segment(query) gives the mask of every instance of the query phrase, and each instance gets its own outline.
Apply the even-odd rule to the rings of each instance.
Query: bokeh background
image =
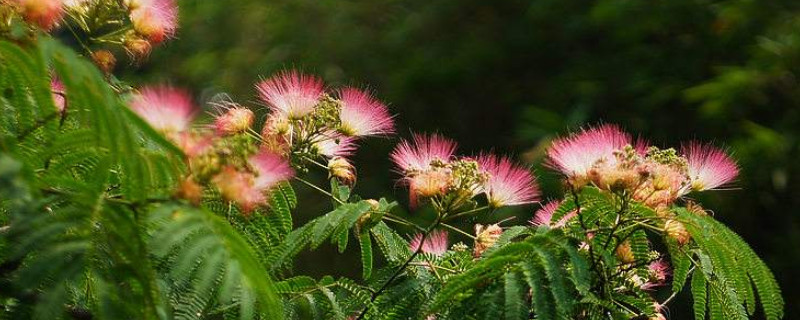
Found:
[[[396,112],[400,137],[408,137],[411,132],[438,132],[458,140],[465,155],[487,149],[510,154],[536,169],[546,198],[559,197],[557,177],[541,166],[544,150],[552,138],[588,124],[615,123],[662,146],[674,146],[691,139],[709,140],[732,151],[743,169],[734,189],[701,195],[706,207],[745,238],[773,269],[785,293],[788,320],[800,315],[800,212],[800,79],[800,0],[711,0],[532,0],[526,1],[444,0],[434,1],[388,0],[353,1],[311,0],[260,0],[181,1],[181,27],[177,39],[156,50],[148,62],[140,66],[120,66],[122,77],[135,83],[168,82],[191,89],[202,102],[224,92],[237,101],[259,109],[252,83],[281,69],[296,68],[322,76],[331,86],[354,85],[370,88]],[[387,155],[397,140],[393,138],[366,140],[355,159],[360,172],[356,192],[366,197],[386,196],[406,204],[405,191],[395,185]],[[325,247],[302,256],[296,267],[297,273],[358,276],[357,254],[337,254],[333,248]],[[470,232],[473,222],[494,222],[510,216],[518,217],[505,224],[524,223],[537,207],[533,206],[481,216],[461,225]],[[307,201],[295,212],[297,224],[325,212],[329,203]],[[681,307],[685,300],[672,307],[671,319],[691,318]],[[303,199],[319,198],[298,184]],[[409,213],[410,218],[425,221],[425,212]],[[324,184],[324,175],[318,174],[316,181]]]

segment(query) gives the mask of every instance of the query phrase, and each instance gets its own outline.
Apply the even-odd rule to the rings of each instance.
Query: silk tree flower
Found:
[[[735,162],[723,151],[711,145],[696,142],[692,142],[682,147],[682,153],[687,160],[691,191],[702,191],[714,189],[727,184],[734,180],[738,174],[739,169]],[[688,193],[688,190],[684,192]]]
[[[338,157],[348,157],[354,154],[357,147],[355,143],[355,138],[344,136],[334,131],[331,131],[320,134],[319,136],[313,144],[315,149],[319,154],[329,158]]]
[[[495,155],[483,154],[478,157],[477,161],[480,167],[489,177],[483,186],[490,206],[497,208],[497,207],[518,205],[533,203],[538,201],[540,193],[535,179],[530,170],[516,165],[508,157],[499,157]]]
[[[213,138],[207,134],[187,131],[172,134],[172,139],[188,158],[194,158],[203,154],[210,150],[213,145]]]
[[[134,96],[131,102],[131,109],[157,130],[168,134],[184,131],[188,129],[195,115],[195,108],[192,103],[189,95],[184,91],[167,86],[143,87],[138,94]]]
[[[479,258],[487,249],[494,245],[502,234],[503,230],[498,224],[494,224],[485,226],[480,224],[475,224],[475,231],[476,237],[474,243],[473,257]]]
[[[547,153],[547,165],[563,173],[577,186],[583,185],[589,172],[598,161],[615,161],[614,152],[622,149],[631,143],[631,136],[614,125],[607,124],[583,130],[579,133],[557,139],[552,144]]]
[[[54,76],[51,80],[51,87],[52,95],[54,102],[54,104],[57,110],[62,116],[66,111],[67,107],[67,103],[65,87],[63,83],[59,79]]]
[[[27,22],[36,25],[46,31],[52,30],[62,19],[64,11],[64,4],[63,0],[11,0],[11,3],[17,5],[22,15]]]
[[[423,234],[416,234],[414,238],[409,243],[409,249],[413,252],[419,249],[424,253],[432,254],[438,256],[444,255],[448,248],[448,232],[441,230],[434,230],[425,239],[424,243],[420,244],[422,240]]]
[[[224,112],[215,117],[213,126],[217,134],[223,136],[236,134],[244,132],[249,129],[252,124],[254,119],[254,115],[252,111],[246,108],[239,106],[232,106],[227,108]]]
[[[385,135],[394,133],[394,126],[393,119],[385,105],[367,92],[353,88],[345,88],[339,91],[339,99],[341,107],[339,114],[341,124],[340,129],[343,134],[350,136],[362,136]]]
[[[541,208],[535,212],[534,217],[528,222],[534,226],[547,226],[550,228],[560,228],[566,225],[568,221],[577,216],[577,211],[575,210],[571,211],[562,217],[556,222],[552,222],[552,218],[555,212],[558,208],[564,201],[559,200],[557,201],[551,201],[546,204]]]
[[[140,35],[146,38],[153,44],[158,44],[174,35],[178,27],[178,7],[175,0],[152,0],[150,1],[141,1],[130,13],[130,19],[136,32]]]
[[[648,269],[649,277],[649,281],[643,284],[640,288],[644,290],[651,290],[657,287],[664,286],[667,282],[668,278],[672,275],[672,271],[670,265],[666,261],[659,259],[649,264]]]
[[[262,150],[248,159],[248,162],[256,174],[255,182],[255,187],[264,191],[266,191],[279,183],[279,182],[291,179],[294,175],[294,171],[288,161],[278,154],[267,150]]]
[[[266,197],[263,191],[257,187],[255,181],[256,177],[251,173],[238,170],[231,166],[226,166],[216,175],[212,178],[212,182],[218,189],[221,195],[225,200],[237,203],[242,208],[243,212],[248,213],[252,212],[255,208],[266,203]]]
[[[414,134],[412,142],[405,140],[396,146],[390,155],[391,160],[395,163],[400,172],[406,174],[410,172],[422,171],[431,169],[431,163],[435,161],[448,162],[453,156],[457,145],[454,141],[436,134],[430,135],[426,135]]]
[[[323,94],[323,82],[319,78],[293,71],[284,71],[277,74],[266,80],[259,82],[256,87],[260,97],[268,106],[273,112],[279,114],[281,117],[291,119],[298,119],[312,112],[314,108],[319,102]]]

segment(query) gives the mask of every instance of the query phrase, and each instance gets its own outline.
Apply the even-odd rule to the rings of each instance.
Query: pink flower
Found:
[[[641,289],[648,290],[665,285],[667,282],[668,278],[672,276],[672,271],[670,265],[665,261],[660,259],[651,263],[648,267],[649,277],[649,281],[641,285]]]
[[[134,9],[130,12],[130,18],[135,31],[139,34],[145,37],[154,44],[158,44],[168,38],[173,37],[178,26],[178,7],[174,0],[153,0],[151,1],[143,1]]]
[[[448,235],[446,231],[440,230],[435,230],[431,232],[422,245],[421,250],[422,252],[432,254],[437,256],[441,256],[447,251],[448,247]],[[422,239],[423,234],[416,234],[414,238],[410,241],[409,246],[411,251],[414,252],[420,248],[420,243]]]
[[[54,102],[55,106],[59,113],[63,115],[66,110],[67,106],[66,93],[64,84],[60,80],[55,77],[51,78],[51,85],[52,95]]]
[[[261,189],[256,186],[254,175],[248,172],[237,171],[233,166],[226,166],[211,180],[217,187],[224,199],[237,203],[245,213],[249,213],[257,207],[266,203],[266,197]]]
[[[689,177],[692,191],[701,191],[714,189],[733,181],[738,174],[738,167],[734,161],[723,151],[711,145],[705,145],[698,142],[692,142],[682,147],[682,152],[687,160]]]
[[[563,173],[569,177],[580,180],[588,176],[589,170],[600,160],[615,161],[614,151],[619,150],[631,143],[631,139],[630,135],[624,132],[617,126],[608,124],[584,130],[579,133],[557,139],[552,144],[547,153],[547,165]]]
[[[258,91],[261,99],[275,112],[286,118],[295,119],[302,117],[312,112],[314,108],[318,103],[323,93],[323,81],[316,77],[302,74],[293,70],[279,73],[268,79],[260,82],[255,86]]]
[[[318,153],[329,158],[338,157],[348,157],[352,155],[357,148],[354,137],[343,136],[336,132],[327,132],[320,135],[318,141],[314,142],[314,146],[317,150]]]
[[[189,158],[193,158],[202,154],[210,150],[213,145],[213,141],[212,138],[206,135],[202,135],[187,131],[185,132],[181,132],[171,135],[171,138],[175,143],[184,153]]]
[[[232,106],[214,119],[214,123],[213,126],[218,135],[230,135],[245,132],[252,124],[254,119],[254,115],[252,111],[246,108],[239,106]]]
[[[364,136],[390,134],[394,132],[394,125],[392,117],[389,113],[388,109],[384,104],[373,97],[367,92],[353,88],[344,88],[339,93],[339,98],[341,105],[340,113],[341,127],[341,131],[345,134],[351,136]]]
[[[64,11],[64,5],[63,0],[10,0],[18,5],[22,15],[28,23],[37,25],[43,30],[48,31],[55,27],[62,18]]]
[[[195,109],[188,94],[184,91],[165,86],[159,86],[157,87],[146,87],[141,89],[139,94],[136,95],[131,102],[131,109],[151,125],[155,129],[165,133],[181,132],[188,129],[195,114]]]
[[[255,187],[263,191],[265,191],[271,188],[281,181],[284,181],[290,179],[294,176],[294,171],[288,161],[279,155],[267,150],[263,150],[249,158],[248,163],[252,167],[256,174],[254,182]]]
[[[552,220],[553,215],[558,208],[564,201],[558,200],[560,201],[553,201],[549,202],[536,211],[533,218],[528,222],[534,226],[547,226],[551,228],[559,228],[564,226],[568,221],[577,216],[577,211],[573,210],[562,217],[557,222],[553,223]]]
[[[516,165],[507,157],[500,157],[493,155],[485,154],[478,157],[477,161],[481,169],[488,174],[488,179],[485,183],[484,188],[490,205],[496,207],[526,204],[538,201],[539,191],[536,181],[530,170]]]
[[[447,138],[435,134],[430,136],[414,134],[412,142],[405,140],[396,146],[390,155],[391,159],[403,173],[428,170],[432,161],[439,160],[437,161],[447,162],[452,158],[457,146],[455,142]]]

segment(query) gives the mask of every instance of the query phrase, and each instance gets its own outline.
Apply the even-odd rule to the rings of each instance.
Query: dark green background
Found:
[[[257,107],[253,82],[283,68],[297,68],[320,75],[330,84],[368,86],[396,112],[400,136],[407,137],[410,132],[440,132],[459,141],[465,154],[488,149],[510,154],[536,167],[547,198],[560,195],[556,176],[540,166],[544,150],[551,138],[585,124],[616,123],[663,146],[676,146],[690,138],[711,141],[732,151],[743,169],[734,190],[711,192],[702,196],[703,204],[747,240],[772,268],[785,291],[788,320],[800,311],[800,278],[795,273],[800,265],[800,189],[800,152],[797,139],[800,132],[800,2],[793,0],[742,0],[720,1],[688,0],[545,0],[523,1],[449,0],[432,1],[390,0],[350,1],[282,0],[181,1],[181,28],[176,39],[155,51],[149,62],[139,67],[121,66],[124,79],[139,83],[168,82],[193,89],[200,102],[226,92],[242,103]],[[356,158],[360,179],[355,191],[366,197],[388,195],[405,203],[405,191],[395,184],[387,155],[396,139],[365,140]],[[323,248],[300,258],[296,271],[309,274],[359,275],[357,255],[339,255],[331,248]],[[528,219],[535,208],[530,207],[479,217],[477,221],[495,221],[514,213],[518,223]],[[296,213],[298,223],[324,212],[327,203],[305,203]],[[681,306],[672,306],[671,319],[689,318]],[[298,185],[302,200],[318,198]],[[412,218],[425,221],[424,213],[414,213]],[[469,231],[473,220],[461,225]]]

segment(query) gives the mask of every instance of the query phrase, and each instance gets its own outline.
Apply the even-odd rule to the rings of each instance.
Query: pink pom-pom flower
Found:
[[[361,136],[382,135],[394,133],[394,126],[393,119],[385,105],[367,92],[353,88],[344,88],[339,93],[339,98],[341,106],[340,112],[341,132],[349,136]]]
[[[338,157],[349,157],[356,151],[357,147],[354,138],[341,135],[337,132],[332,131],[321,134],[320,136],[313,144],[319,154],[329,158]]]
[[[552,144],[547,153],[547,165],[574,179],[580,180],[586,177],[590,169],[600,160],[614,161],[614,150],[619,150],[631,143],[631,136],[616,126],[607,124],[584,130],[579,133],[557,139]]]
[[[266,203],[266,197],[261,189],[256,186],[255,181],[255,177],[252,173],[240,171],[231,166],[226,166],[212,180],[220,192],[221,196],[225,199],[236,203],[241,207],[244,213],[248,214],[257,207]]]
[[[539,191],[536,181],[530,170],[516,165],[508,157],[500,157],[488,154],[478,156],[477,161],[480,167],[489,177],[483,186],[490,206],[497,207],[527,204],[538,201]]]
[[[422,252],[439,256],[443,255],[448,250],[448,232],[441,230],[433,230],[421,245],[423,234],[416,234],[414,238],[409,243],[410,250],[413,252],[419,249]]]
[[[414,134],[412,142],[405,140],[396,146],[389,156],[398,168],[400,172],[404,173],[427,170],[431,168],[430,163],[436,160],[444,162],[448,162],[453,156],[457,145],[454,141],[436,134],[432,135],[424,135]]]
[[[146,87],[141,89],[139,94],[135,95],[131,103],[131,109],[146,121],[154,128],[164,133],[171,133],[180,132],[188,129],[195,114],[195,109],[188,94],[184,91],[175,88],[164,86],[157,86],[155,87]]]
[[[534,226],[547,226],[551,228],[559,228],[565,226],[568,221],[577,216],[577,211],[573,210],[566,214],[557,221],[555,222],[552,221],[554,213],[563,202],[564,201],[551,201],[546,204],[541,208],[535,212],[534,217],[528,222]]]
[[[51,78],[51,87],[52,95],[54,102],[54,104],[59,113],[63,115],[66,111],[67,105],[66,93],[64,84],[60,80],[55,77]]]
[[[254,170],[256,174],[255,185],[258,188],[265,191],[278,184],[279,182],[291,179],[294,175],[294,171],[288,161],[280,155],[267,150],[263,150],[258,153],[250,157],[248,161],[250,165]]]
[[[219,135],[231,135],[241,133],[247,131],[253,123],[254,117],[254,113],[249,109],[239,106],[232,106],[220,114],[215,117],[213,125],[215,132]]]
[[[739,169],[735,162],[723,151],[711,145],[697,142],[693,142],[683,146],[682,153],[687,160],[690,183],[691,190],[698,191],[710,190],[727,184],[733,181],[738,174]]]
[[[144,1],[136,5],[135,9],[131,9],[130,18],[135,31],[142,36],[148,39],[151,43],[156,44],[160,43],[166,39],[174,36],[178,26],[178,7],[174,0],[153,0],[149,1]]]
[[[268,79],[260,82],[255,86],[261,99],[267,104],[272,111],[288,119],[295,119],[300,118],[312,112],[314,108],[319,102],[323,93],[323,82],[318,78],[300,73],[293,70],[279,73]]]

